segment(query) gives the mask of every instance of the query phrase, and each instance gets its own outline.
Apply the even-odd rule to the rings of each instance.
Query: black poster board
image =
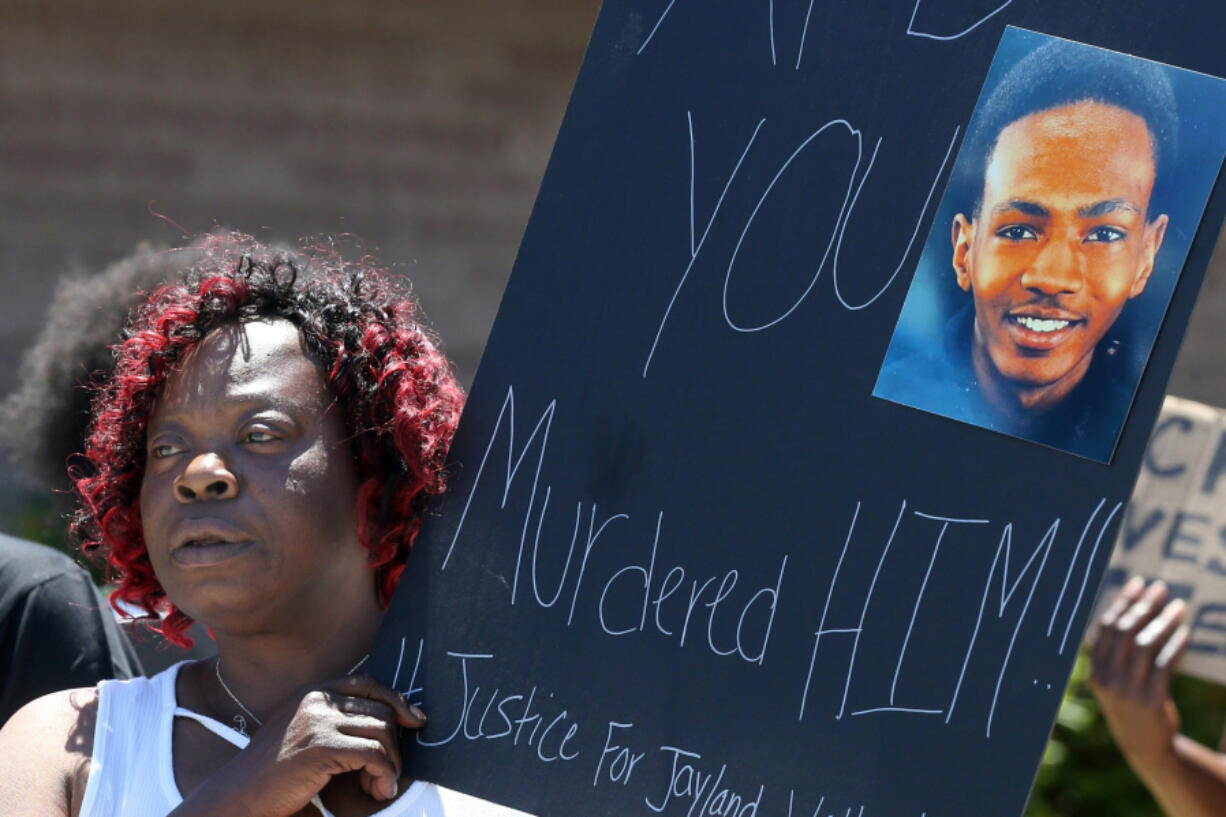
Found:
[[[424,706],[432,722],[406,749],[417,775],[540,815],[836,815],[926,817],[1021,813],[1226,207],[1221,188],[1211,196],[1109,465],[874,398],[871,393],[962,136],[1006,24],[1223,76],[1226,54],[1206,32],[1226,22],[1218,0],[1110,4],[1039,0],[854,0],[715,3],[698,0],[608,0],[600,16],[454,446],[451,491],[431,509],[371,660],[372,672]]]

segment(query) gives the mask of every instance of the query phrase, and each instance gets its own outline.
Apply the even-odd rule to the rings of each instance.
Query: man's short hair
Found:
[[[1149,130],[1157,179],[1166,178],[1176,161],[1179,121],[1176,99],[1168,73],[1158,64],[1125,55],[1064,40],[1055,40],[1036,49],[1013,66],[987,96],[979,109],[970,143],[964,180],[975,197],[975,212],[979,208],[987,166],[1002,131],[1013,122],[1035,113],[1087,101],[1114,106],[1135,114],[1145,121]]]

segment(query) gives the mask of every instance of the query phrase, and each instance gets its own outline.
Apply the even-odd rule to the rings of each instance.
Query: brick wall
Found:
[[[92,269],[125,254],[141,239],[176,244],[181,233],[150,214],[150,205],[195,233],[220,222],[271,239],[354,232],[386,262],[402,264],[466,381],[472,376],[531,206],[598,7],[598,0],[347,0],[343,3],[306,3],[295,0],[4,0],[0,5],[0,281],[0,360],[10,361],[39,320],[55,276],[72,267]],[[0,393],[11,389],[15,373],[11,364],[0,364]]]
[[[0,394],[13,386],[13,358],[40,318],[55,276],[74,266],[91,269],[128,252],[140,238],[173,243],[180,233],[150,214],[150,206],[196,232],[221,222],[274,240],[319,233],[354,232],[386,262],[402,263],[467,383],[475,367],[548,156],[599,0],[349,0],[331,3],[268,0],[0,0],[0,282]],[[1226,406],[1226,377],[1220,327],[1226,317],[1226,275],[1217,264],[1206,287],[1172,385],[1173,393]]]

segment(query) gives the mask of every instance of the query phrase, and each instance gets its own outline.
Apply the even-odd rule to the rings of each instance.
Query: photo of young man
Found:
[[[1180,115],[1170,67],[1073,42],[1019,32],[1044,41],[1009,68],[981,99],[954,173],[957,180],[945,195],[961,194],[950,219],[933,227],[946,234],[944,272],[963,295],[946,298],[949,311],[935,337],[900,339],[910,310],[920,309],[925,299],[909,297],[874,391],[876,396],[1100,460],[1109,461],[1138,381],[1137,350],[1125,348],[1113,330],[1149,286],[1173,218],[1154,192],[1178,161]],[[924,256],[932,256],[939,239],[930,240]],[[928,283],[918,273],[912,290]]]

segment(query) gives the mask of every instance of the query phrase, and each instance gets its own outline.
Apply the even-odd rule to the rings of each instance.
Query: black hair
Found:
[[[110,346],[117,341],[130,308],[141,300],[142,292],[182,276],[185,255],[142,243],[133,253],[98,272],[70,272],[57,284],[42,328],[20,360],[18,386],[0,404],[0,444],[22,478],[34,488],[67,489],[66,460],[80,450],[90,416],[90,394],[84,386],[98,373],[109,370],[114,361]]]
[[[1168,176],[1177,159],[1179,120],[1174,90],[1166,69],[1158,64],[1126,55],[1065,40],[1053,40],[1036,49],[1013,66],[986,96],[976,115],[963,179],[975,196],[975,212],[979,208],[987,166],[1002,131],[1011,124],[1031,114],[1081,102],[1096,102],[1120,108],[1143,118],[1149,130],[1156,177],[1160,181]]]

